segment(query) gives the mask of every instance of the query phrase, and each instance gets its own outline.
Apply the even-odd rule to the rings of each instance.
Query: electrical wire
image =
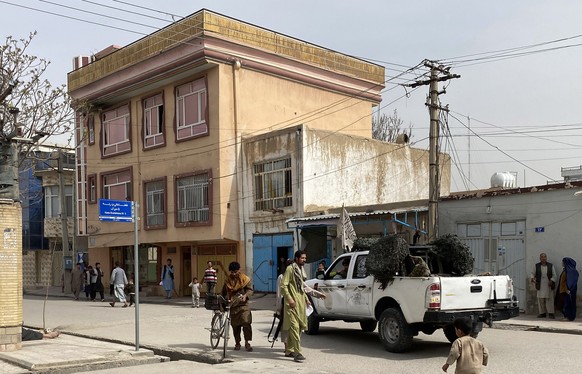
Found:
[[[486,143],[493,148],[497,149],[498,151],[514,161],[537,174],[546,178],[549,180],[553,180],[554,179],[550,177],[537,170],[536,170],[524,163],[509,154],[493,144],[486,140],[463,123],[460,119],[455,116],[451,114],[448,114],[480,139]]]

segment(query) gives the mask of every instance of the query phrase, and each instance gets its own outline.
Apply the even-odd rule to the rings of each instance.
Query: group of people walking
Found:
[[[90,265],[83,270],[81,268],[82,263],[77,263],[71,274],[71,287],[75,300],[79,300],[79,296],[83,290],[87,300],[96,301],[96,297],[98,292],[101,301],[105,301],[104,293],[103,278],[104,275],[99,262],[97,262],[94,267]]]
[[[536,263],[531,276],[531,282],[535,285],[539,311],[538,318],[546,318],[555,319],[555,310],[561,312],[563,316],[562,320],[567,321],[573,321],[576,317],[576,306],[577,286],[579,273],[576,269],[576,261],[569,257],[562,258],[562,270],[559,276],[553,264],[548,261],[548,257],[546,253],[540,253],[540,262]]]
[[[103,283],[104,273],[99,262],[97,262],[94,267],[90,265],[83,270],[81,268],[81,263],[77,263],[71,274],[71,289],[74,296],[75,300],[79,300],[81,292],[84,291],[87,300],[96,301],[98,293],[100,297],[100,301],[105,302],[104,284]],[[113,307],[117,301],[122,302],[124,307],[133,305],[135,293],[134,288],[133,276],[128,279],[126,274],[119,262],[115,262],[115,267],[112,272],[110,279],[110,293],[115,299],[109,304]],[[129,297],[129,303],[127,300]]]

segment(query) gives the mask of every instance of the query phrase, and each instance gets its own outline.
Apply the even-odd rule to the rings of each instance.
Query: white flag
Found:
[[[341,212],[338,224],[338,233],[341,237],[342,250],[351,251],[355,240],[357,239],[356,233],[353,226],[349,215],[342,205],[342,212]]]

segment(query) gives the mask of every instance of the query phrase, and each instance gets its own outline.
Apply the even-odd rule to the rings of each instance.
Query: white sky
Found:
[[[482,60],[477,64],[467,63],[453,64],[451,72],[462,75],[460,79],[452,80],[441,100],[462,123],[449,116],[449,125],[453,138],[443,150],[454,155],[452,191],[489,187],[490,176],[497,171],[517,171],[519,187],[544,184],[549,180],[561,180],[560,167],[582,166],[582,70],[579,65],[582,60],[582,2],[571,0],[556,2],[525,0],[477,2],[472,1],[332,0],[255,1],[113,0],[0,0],[0,28],[5,36],[24,38],[32,31],[39,31],[28,52],[52,61],[47,77],[54,85],[66,83],[66,73],[72,69],[72,56],[92,54],[112,44],[125,45],[168,24],[173,19],[169,14],[184,16],[204,8],[350,55],[372,60],[387,67],[387,80],[405,68],[389,64],[399,64],[411,67],[426,59],[458,60],[458,56],[525,46],[566,38],[572,39],[519,51],[526,52],[565,46],[570,47],[498,61]],[[404,81],[394,80],[387,84],[382,105],[382,113],[391,114],[395,108],[406,124],[413,123],[413,140],[417,147],[426,148],[429,118],[424,104],[428,89],[425,85],[394,104],[387,105],[405,93],[404,87],[393,85]],[[110,26],[106,27],[52,15],[45,12],[57,13]],[[471,128],[477,135],[468,136],[467,116],[471,117]],[[119,9],[146,14],[163,20],[127,13]],[[88,11],[100,13],[127,21],[92,15]],[[10,5],[12,4],[43,10],[45,13]],[[54,3],[77,8],[83,11],[57,7]],[[116,30],[112,26],[137,32]],[[132,24],[125,21],[137,22],[147,26]],[[111,7],[96,6],[94,2]],[[469,168],[469,143],[471,151]]]

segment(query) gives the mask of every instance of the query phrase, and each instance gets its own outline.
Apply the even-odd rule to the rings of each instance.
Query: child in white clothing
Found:
[[[197,277],[194,277],[192,281],[189,285],[189,286],[192,290],[192,305],[193,309],[194,307],[198,308],[199,307],[200,293],[200,284],[198,281]]]

